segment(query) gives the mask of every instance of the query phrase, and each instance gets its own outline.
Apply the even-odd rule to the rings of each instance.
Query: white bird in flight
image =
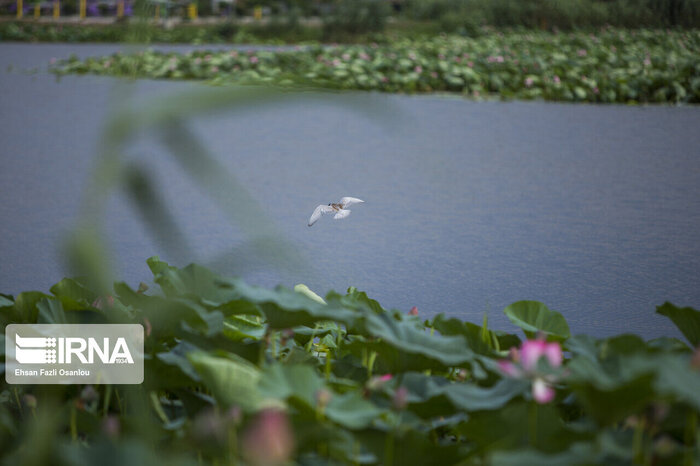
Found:
[[[353,204],[360,203],[364,203],[364,201],[360,199],[351,197],[342,197],[338,203],[330,203],[326,205],[319,205],[314,211],[309,220],[308,225],[310,228],[322,215],[335,212],[334,219],[342,219],[350,215],[351,211],[345,208]]]

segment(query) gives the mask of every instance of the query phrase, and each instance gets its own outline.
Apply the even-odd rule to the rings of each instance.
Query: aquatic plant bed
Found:
[[[301,83],[334,88],[410,93],[445,92],[465,94],[476,98],[497,97],[505,99],[540,99],[557,101],[637,103],[700,103],[700,31],[630,30],[603,29],[594,33],[494,32],[475,38],[441,36],[416,40],[404,39],[380,44],[321,47],[317,46],[290,52],[254,51],[242,53],[235,50],[214,52],[200,51],[184,54],[148,51],[134,55],[121,54],[84,60],[73,58],[58,62],[52,69],[57,74],[86,73],[160,79],[185,79],[208,80],[214,83]]]
[[[647,341],[630,334],[601,339],[585,335],[572,336],[563,315],[536,301],[514,302],[504,310],[517,333],[498,331],[442,315],[425,320],[421,310],[388,310],[353,287],[343,294],[330,292],[322,299],[306,287],[261,289],[192,264],[179,270],[155,258],[148,259],[157,288],[116,283],[112,290],[97,292],[78,280],[63,279],[46,293],[32,292],[0,296],[0,323],[129,323],[142,324],[145,334],[145,379],[142,385],[82,385],[28,386],[0,384],[0,459],[9,464],[94,464],[107,457],[115,464],[369,464],[396,465],[509,464],[697,464],[700,459],[700,312],[666,303],[655,311],[671,319],[687,339],[661,338]]]

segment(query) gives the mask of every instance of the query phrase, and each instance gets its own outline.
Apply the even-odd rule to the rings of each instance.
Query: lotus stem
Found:
[[[106,416],[108,412],[110,403],[111,402],[112,386],[111,384],[107,384],[105,389],[105,393],[103,403],[103,416]]]
[[[537,403],[533,401],[530,405],[529,410],[529,442],[532,447],[536,447],[537,439],[537,422],[538,410]]]
[[[72,442],[76,442],[78,437],[77,432],[77,415],[75,405],[71,406],[70,417],[70,426],[71,438]]]
[[[687,415],[685,434],[685,444],[686,448],[684,454],[683,466],[693,466],[694,462],[694,453],[696,453],[697,443],[697,412],[694,410],[690,410]]]

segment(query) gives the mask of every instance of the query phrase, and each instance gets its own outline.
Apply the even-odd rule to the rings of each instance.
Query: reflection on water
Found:
[[[665,319],[654,315],[654,307],[666,300],[700,308],[700,138],[700,108],[596,106],[535,103],[478,103],[455,98],[359,94],[357,98],[385,102],[396,114],[396,124],[383,125],[329,99],[319,99],[196,119],[191,127],[223,165],[232,172],[315,269],[314,274],[278,274],[256,264],[255,258],[234,255],[216,263],[224,270],[245,263],[249,281],[267,286],[303,282],[318,291],[358,286],[386,306],[407,310],[416,304],[423,315],[441,312],[479,322],[486,311],[494,327],[507,327],[502,307],[518,299],[537,299],[565,314],[574,331],[605,335],[633,330],[646,336],[677,335]],[[79,200],[110,100],[114,79],[93,77],[65,77],[59,83],[43,71],[30,75],[17,70],[44,66],[51,57],[64,57],[74,50],[85,56],[115,51],[117,46],[0,44],[0,82],[4,91],[0,96],[0,139],[2,143],[0,179],[0,290],[13,293],[31,288],[45,290],[64,275],[55,246],[77,214]],[[156,135],[144,134],[128,151],[134,161],[148,168],[195,252],[190,261],[209,263],[244,240],[242,233],[166,154]],[[107,230],[120,267],[119,276],[134,285],[150,276],[144,261],[149,255],[163,254],[128,205],[127,197],[115,197],[107,210]],[[344,222],[325,221],[309,229],[305,222],[315,206],[347,195],[358,196],[367,202]],[[135,99],[178,90],[198,84],[142,81],[135,84]]]

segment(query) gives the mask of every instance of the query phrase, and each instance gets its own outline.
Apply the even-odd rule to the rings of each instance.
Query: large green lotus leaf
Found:
[[[362,429],[370,426],[374,421],[386,411],[379,408],[369,401],[362,397],[359,391],[352,391],[342,394],[334,394],[324,411],[326,417],[337,424],[349,429]]]
[[[204,352],[191,352],[187,357],[201,378],[204,384],[209,388],[216,399],[225,406],[237,405],[247,411],[257,410],[263,400],[258,388],[258,383],[261,377],[260,370],[248,361],[233,355],[226,357],[217,357]]]
[[[660,337],[648,341],[647,343],[648,349],[661,352],[674,352],[687,353],[689,349],[687,344],[681,340],[677,338],[667,337]]]
[[[695,407],[696,410],[700,411],[700,371],[691,368],[690,359],[688,356],[680,354],[667,354],[665,355],[659,355],[652,360],[658,372],[655,384],[656,390],[662,394],[668,396],[672,396]]]
[[[552,404],[539,405],[531,401],[527,402],[519,399],[515,399],[501,408],[494,410],[472,412],[466,421],[454,429],[475,445],[475,451],[482,454],[500,450],[507,450],[530,445],[540,450],[552,453],[564,451],[571,444],[592,437],[591,433],[573,431],[563,422],[557,407]]]
[[[178,341],[186,342],[204,351],[222,351],[236,355],[256,365],[259,363],[261,354],[264,350],[264,342],[256,340],[236,341],[229,338],[222,333],[208,336],[201,333],[185,325],[181,325],[174,334]],[[148,346],[149,339],[146,342]]]
[[[658,306],[656,312],[671,319],[678,328],[694,348],[700,345],[700,312],[690,307],[679,308],[666,301],[662,306]]]
[[[512,346],[519,346],[521,342],[519,338],[515,335],[502,332],[489,330],[470,322],[466,322],[455,318],[447,318],[442,314],[438,314],[429,325],[443,335],[463,335],[469,348],[476,353],[487,356],[495,356],[496,343],[500,351],[508,350]]]
[[[16,297],[12,307],[6,307],[3,309],[4,317],[7,319],[6,324],[12,323],[19,324],[32,324],[37,322],[38,311],[37,303],[43,299],[47,298],[51,298],[51,296],[35,291],[19,293]]]
[[[481,327],[471,323],[465,322],[455,318],[447,318],[442,314],[438,314],[431,323],[431,326],[442,335],[463,335],[468,346],[471,350],[478,354],[494,356],[494,350],[482,337]],[[491,335],[487,329],[487,334],[490,339]]]
[[[575,335],[567,340],[564,345],[564,349],[570,351],[573,356],[578,356],[587,358],[592,361],[597,361],[599,352],[597,344],[597,339],[588,335]]]
[[[224,322],[224,335],[233,340],[238,341],[248,339],[260,340],[265,335],[266,327],[263,323],[259,322],[259,316],[256,321],[254,316],[234,316],[236,315],[228,317]]]
[[[319,338],[323,338],[329,334],[336,335],[341,332],[341,328],[337,323],[330,321],[318,322],[313,328],[304,326],[301,326],[293,328],[295,342],[300,345],[306,345],[310,339],[318,337]]]
[[[472,363],[474,359],[474,353],[467,347],[463,337],[459,336],[444,336],[436,334],[431,335],[424,331],[417,329],[414,323],[410,321],[399,321],[387,313],[376,314],[369,312],[361,322],[365,333],[369,337],[362,339],[352,338],[343,344],[343,348],[359,358],[374,351],[377,355],[374,367],[376,373],[397,373],[409,371],[420,371],[430,369],[443,369]]]
[[[279,329],[303,326],[313,327],[316,322],[329,320],[352,325],[357,317],[355,312],[335,304],[322,304],[302,294],[280,286],[273,290],[248,285],[239,280],[228,280],[227,284],[235,290],[239,298],[258,304],[266,317],[268,325],[272,328]]]
[[[508,378],[502,379],[492,387],[484,388],[472,383],[456,382],[450,382],[443,377],[429,376],[419,373],[406,373],[400,383],[407,388],[409,392],[408,400],[412,410],[423,416],[447,415],[454,414],[455,410],[468,412],[472,411],[500,409],[511,400],[529,390],[529,383],[526,381]]]
[[[265,369],[264,375],[260,380],[258,386],[259,393],[264,397],[280,399],[286,401],[292,399],[303,402],[309,408],[314,409],[316,405],[316,397],[318,392],[324,387],[324,383],[314,368],[309,365],[290,365],[274,364]]]
[[[149,378],[149,384],[165,388],[172,388],[184,386],[191,386],[201,381],[200,376],[187,356],[189,353],[201,351],[199,348],[185,341],[182,341],[169,351],[156,353],[155,358],[146,361],[146,373]]]
[[[217,310],[211,310],[198,302],[198,300],[184,297],[173,297],[151,296],[135,292],[127,285],[123,283],[115,283],[114,288],[117,295],[122,303],[137,309],[148,319],[155,337],[160,338],[175,335],[184,322],[191,328],[206,335],[211,336],[218,334],[223,330],[223,314]]]
[[[601,357],[605,358],[609,355],[626,355],[638,353],[645,353],[649,351],[649,348],[642,338],[637,335],[629,334],[624,334],[597,341]]]
[[[257,316],[264,317],[259,307],[257,304],[244,299],[234,299],[217,306],[216,309],[221,312],[225,317],[241,315],[252,316]]]
[[[39,311],[37,321],[37,323],[44,324],[66,324],[68,321],[61,302],[56,299],[41,299],[36,306]]]
[[[393,456],[392,465],[449,465],[456,464],[467,455],[464,455],[469,448],[458,444],[443,444],[432,441],[426,433],[414,429],[406,430],[397,429],[391,440],[387,438],[389,434],[384,430],[371,428],[355,433],[355,438],[359,439],[361,443],[373,456],[379,460],[379,464],[387,464],[387,442],[393,440]]]
[[[422,330],[418,330],[412,322],[406,321],[399,321],[385,312],[381,314],[370,314],[365,316],[364,325],[366,330],[369,335],[398,350],[401,355],[420,355],[442,366],[458,366],[471,361],[474,354],[466,345],[464,339],[458,336],[444,336],[435,334],[431,335]]]
[[[522,329],[528,338],[534,338],[540,332],[553,339],[558,340],[567,340],[570,336],[570,332],[569,327],[565,319],[559,312],[548,309],[544,304],[536,301],[519,301],[508,306],[503,310],[511,322]]]
[[[363,304],[368,308],[376,313],[380,313],[384,312],[384,308],[376,300],[369,298],[366,292],[357,290],[354,286],[347,289],[347,294],[341,299],[345,303],[350,303],[354,302]]]
[[[570,372],[567,381],[578,400],[588,412],[601,424],[605,425],[620,421],[642,408],[655,397],[654,385],[655,373],[654,367],[635,356],[624,358],[618,357],[606,361],[602,364],[584,357],[575,358],[566,366]]]
[[[0,308],[6,307],[10,307],[14,305],[14,301],[8,296],[1,294],[0,295]]]
[[[507,451],[497,451],[490,455],[488,464],[503,466],[526,466],[530,465],[545,466],[571,466],[599,464],[600,455],[595,445],[589,442],[578,442],[570,446],[567,450],[557,453],[546,453],[530,448],[526,448]]]
[[[321,424],[317,422],[309,422],[294,416],[293,421],[293,427],[297,457],[297,463],[301,466],[359,464],[371,464],[376,463],[375,456],[360,452],[360,443],[355,438],[352,432],[338,427],[332,423],[328,422]]]
[[[197,466],[197,461],[177,452],[160,449],[156,450],[144,439],[130,438],[118,443],[101,439],[93,444],[90,449],[75,443],[59,446],[60,457],[51,457],[51,463],[55,464],[78,465],[92,465],[99,464],[104,466],[133,465],[174,466]],[[21,464],[34,464],[25,462]]]
[[[236,298],[235,291],[225,286],[221,286],[222,278],[210,270],[195,264],[191,264],[181,269],[169,265],[155,256],[148,259],[147,263],[154,275],[154,280],[161,288],[166,295],[171,297],[178,296],[192,296],[208,304],[219,305]]]
[[[76,280],[68,278],[65,278],[50,288],[51,293],[61,300],[64,309],[71,310],[84,309],[90,307],[93,302],[97,299],[98,295]]]

